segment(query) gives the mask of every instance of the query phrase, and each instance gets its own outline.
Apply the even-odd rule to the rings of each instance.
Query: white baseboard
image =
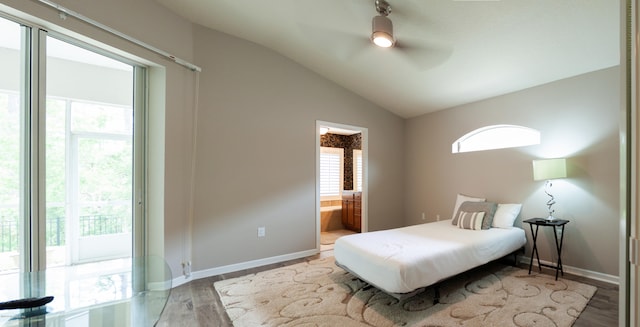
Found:
[[[611,275],[570,266],[563,264],[563,271],[566,273],[605,282],[616,285],[619,285],[619,276]],[[520,262],[528,265],[531,259],[530,257],[520,256]],[[539,261],[543,264],[550,265],[555,265],[555,263],[543,260]],[[532,271],[534,269],[538,270],[537,261],[534,259]]]
[[[210,277],[242,270],[254,268],[270,264],[278,263],[310,256],[318,254],[320,250],[314,249],[313,250],[309,250],[277,256],[244,262],[235,264],[193,272],[188,276],[180,276],[173,279],[172,283],[172,287],[176,287],[198,279]]]
[[[240,263],[219,267],[193,272],[188,276],[180,276],[173,279],[172,283],[172,287],[176,287],[198,279],[205,278],[246,269],[249,269],[266,265],[283,262],[315,255],[320,252],[316,249],[260,259]],[[563,265],[563,271],[567,273],[592,279],[616,285],[619,285],[619,276],[611,275],[565,265]],[[519,262],[529,265],[530,257],[519,256]],[[549,265],[555,264],[548,261],[540,260],[541,263]],[[534,268],[537,269],[536,261],[534,258]]]

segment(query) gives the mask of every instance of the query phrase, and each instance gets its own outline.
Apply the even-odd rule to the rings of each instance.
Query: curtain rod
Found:
[[[74,11],[64,7],[54,2],[47,0],[35,0],[41,3],[51,7],[59,11],[62,18],[68,15],[94,26],[142,47],[155,53],[165,57],[174,62],[196,72],[201,72],[201,68],[189,62],[179,58],[163,50],[157,48],[123,33]]]

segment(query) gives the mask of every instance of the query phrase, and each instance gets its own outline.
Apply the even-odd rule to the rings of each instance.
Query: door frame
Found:
[[[362,182],[361,227],[361,232],[363,233],[368,231],[368,150],[368,128],[332,122],[316,120],[315,136],[316,164],[316,206],[315,210],[316,216],[316,250],[320,252],[321,215],[320,208],[320,126],[325,127],[349,130],[360,132],[362,135]]]
[[[637,308],[640,301],[640,256],[638,252],[638,240],[640,236],[640,223],[637,218],[640,211],[640,196],[638,188],[640,187],[640,152],[639,143],[640,137],[638,129],[640,123],[638,93],[640,89],[640,71],[638,66],[640,46],[636,40],[640,32],[638,21],[640,14],[640,9],[637,1],[620,0],[621,33],[621,84],[623,89],[621,93],[622,114],[620,128],[621,143],[620,156],[620,175],[621,195],[619,275],[619,326],[640,326],[640,313],[632,308]]]

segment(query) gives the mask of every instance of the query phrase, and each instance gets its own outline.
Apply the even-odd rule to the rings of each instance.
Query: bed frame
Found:
[[[370,286],[364,286],[365,289],[370,287],[374,287],[399,300],[402,300],[410,298],[425,291],[429,287],[434,287],[434,298],[433,305],[440,303],[440,287],[442,283],[466,272],[464,272],[445,278],[431,285],[427,285],[406,293],[392,293],[384,291],[383,289],[369,282],[362,278],[357,274],[345,266],[336,261],[335,264],[339,267],[355,276]],[[524,246],[507,255],[485,264],[485,265],[502,260],[508,257],[513,255],[513,266],[516,267],[518,262],[517,257],[519,253],[525,254],[525,248]],[[469,269],[471,270],[480,267],[480,266]]]
[[[422,292],[428,287],[433,286],[436,294],[434,302],[439,303],[440,294],[439,289],[442,282],[467,271],[513,255],[513,263],[517,265],[517,255],[523,252],[526,241],[526,232],[520,227],[491,228],[484,230],[473,230],[452,224],[451,219],[436,222],[414,225],[392,229],[345,236],[338,239],[334,246],[334,254],[336,265],[368,284],[400,300],[408,298]]]

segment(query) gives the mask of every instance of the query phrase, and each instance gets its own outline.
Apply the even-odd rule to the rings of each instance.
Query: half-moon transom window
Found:
[[[461,137],[452,144],[452,153],[458,153],[517,147],[540,144],[540,132],[534,129],[522,126],[512,125],[493,125],[480,128],[470,132]]]

